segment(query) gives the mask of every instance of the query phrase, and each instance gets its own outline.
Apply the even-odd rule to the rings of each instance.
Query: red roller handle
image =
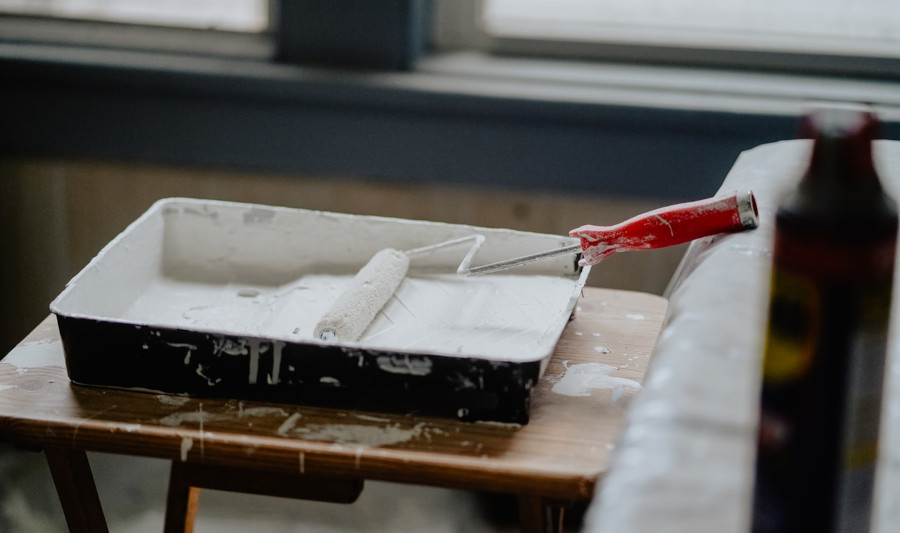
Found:
[[[570,231],[569,236],[580,237],[583,255],[582,265],[594,265],[615,252],[660,248],[683,243],[709,235],[752,228],[758,226],[758,212],[753,194],[749,191],[736,193],[726,197],[719,197],[673,205],[642,214],[613,226],[603,226],[585,225]]]

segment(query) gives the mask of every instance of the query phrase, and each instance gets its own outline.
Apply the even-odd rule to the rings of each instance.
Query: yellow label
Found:
[[[771,283],[771,296],[769,312],[769,323],[763,367],[763,377],[765,381],[774,382],[788,380],[800,375],[808,368],[816,349],[820,325],[820,296],[817,287],[806,278],[781,270],[776,267],[773,271]]]

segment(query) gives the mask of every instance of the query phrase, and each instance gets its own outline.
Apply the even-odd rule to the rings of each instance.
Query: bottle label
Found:
[[[763,380],[768,383],[784,382],[796,379],[807,370],[815,354],[821,326],[821,297],[816,283],[806,277],[794,274],[783,269],[775,269],[772,274],[771,287],[770,315],[763,369]]]

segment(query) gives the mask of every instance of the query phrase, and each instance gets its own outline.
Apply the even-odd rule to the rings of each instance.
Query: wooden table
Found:
[[[166,531],[191,531],[200,487],[338,502],[355,501],[366,479],[515,494],[519,497],[520,524],[523,531],[551,531],[564,506],[592,499],[596,482],[607,468],[608,460],[624,422],[626,409],[635,389],[603,375],[641,382],[664,317],[666,299],[644,293],[587,288],[533,397],[531,422],[524,426],[494,423],[467,423],[449,419],[244,401],[190,398],[142,392],[84,387],[70,383],[65,370],[62,347],[54,317],[48,317],[0,362],[0,440],[44,451],[71,531],[106,531],[106,524],[85,452],[92,451],[171,459],[172,465],[166,516]]]

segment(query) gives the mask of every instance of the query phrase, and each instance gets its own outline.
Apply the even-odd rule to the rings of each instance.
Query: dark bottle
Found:
[[[895,203],[884,193],[872,161],[871,147],[878,130],[878,121],[866,108],[851,106],[822,107],[804,117],[803,126],[814,140],[809,166],[796,190],[780,206],[776,216],[768,327],[763,368],[751,530],[756,533],[813,531],[818,533],[865,532],[870,528],[879,425],[898,221]]]

